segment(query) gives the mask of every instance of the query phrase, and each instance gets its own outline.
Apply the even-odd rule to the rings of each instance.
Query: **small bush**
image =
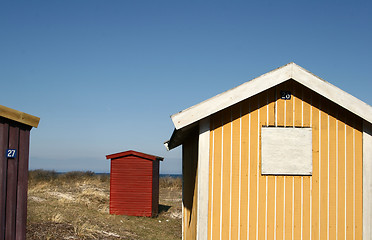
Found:
[[[49,170],[37,169],[38,170],[33,170],[29,171],[29,181],[32,182],[48,181],[52,181],[56,179],[58,177],[58,173],[57,172],[53,170]]]
[[[96,177],[102,182],[109,182],[110,180],[110,174],[97,174]]]
[[[30,184],[42,182],[50,182],[52,181],[57,182],[60,180],[64,182],[68,182],[82,180],[96,180],[102,182],[102,183],[109,182],[110,176],[109,174],[95,174],[94,172],[90,171],[74,171],[63,173],[57,173],[57,172],[53,170],[48,170],[39,169],[35,170],[30,170],[29,173],[29,182]]]
[[[70,171],[72,172],[67,172],[63,174],[59,175],[59,179],[64,180],[72,180],[85,179],[92,178],[95,174],[94,172],[90,171]]]
[[[171,176],[167,177],[160,177],[159,182],[159,187],[162,188],[180,189],[182,188],[182,178],[174,177],[170,177]]]

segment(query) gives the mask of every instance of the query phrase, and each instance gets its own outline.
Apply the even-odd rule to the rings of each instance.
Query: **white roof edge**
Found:
[[[227,91],[217,95],[191,107],[173,115],[171,117],[176,129],[182,128],[192,123],[202,119],[218,111],[241,101],[269,88],[278,84],[278,81],[284,81],[291,78],[291,68],[292,62],[286,65],[269,72]]]
[[[293,79],[298,82],[316,92],[344,108],[357,115],[368,122],[372,123],[372,107],[366,103],[326,81],[318,77],[300,66],[296,65],[297,67],[293,69]]]
[[[171,116],[171,117],[176,129],[180,129],[186,126],[202,119],[210,115],[266,90],[287,80],[292,79],[300,83],[341,106],[364,119],[367,121],[372,123],[372,107],[360,100],[331,84],[292,62],[260,76],[254,79],[213,97]]]

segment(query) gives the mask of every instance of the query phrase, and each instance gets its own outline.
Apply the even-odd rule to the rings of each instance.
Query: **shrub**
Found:
[[[95,174],[94,172],[90,171],[70,171],[72,172],[67,172],[60,175],[59,178],[59,179],[66,180],[74,180],[83,179],[92,178]]]
[[[96,174],[96,177],[102,182],[109,182],[110,180],[110,174]]]
[[[97,180],[103,182],[109,182],[110,176],[109,174],[95,174],[94,172],[90,171],[74,171],[63,173],[57,173],[57,172],[53,170],[48,170],[38,169],[36,170],[30,170],[29,173],[29,183],[49,182],[53,181],[57,181],[59,180],[67,182],[71,181],[84,180]]]
[[[165,177],[160,177],[159,182],[159,187],[162,188],[180,189],[182,188],[182,178],[176,177],[172,177],[169,176]]]
[[[33,170],[29,171],[29,181],[32,182],[49,181],[55,180],[58,176],[58,174],[57,172],[53,170],[49,170],[37,169],[38,170]]]

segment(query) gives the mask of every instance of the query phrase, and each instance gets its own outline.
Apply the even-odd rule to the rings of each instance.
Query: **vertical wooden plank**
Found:
[[[155,175],[156,173],[155,181],[156,179],[155,186],[156,191],[155,194],[154,199],[156,206],[155,212],[156,214],[157,215],[159,211],[159,182],[160,178],[159,180],[160,168],[160,162],[158,159],[156,162],[156,166]]]
[[[372,169],[372,150],[370,146],[372,146],[372,124],[363,119],[363,132],[362,139],[363,137],[362,144],[363,142],[362,148],[363,162],[362,166],[363,170],[362,174],[363,188],[362,187],[363,194],[362,199],[363,205],[362,203],[363,213],[362,222],[363,230],[362,232],[363,236],[363,240],[370,240],[372,237],[372,207],[371,209],[372,203],[372,176],[370,173],[370,169]]]
[[[27,201],[28,179],[28,173],[29,153],[29,149],[30,129],[20,129],[19,144],[19,154],[18,177],[17,194],[16,225],[16,239],[21,240],[26,239],[26,233],[27,211]]]
[[[328,201],[329,209],[329,239],[336,239],[336,191],[337,187],[336,182],[337,168],[336,169],[337,154],[336,145],[337,141],[336,137],[336,119],[333,115],[329,115],[329,172],[328,170],[329,184],[328,188],[329,190],[329,197]],[[333,110],[335,107],[333,105]]]
[[[267,179],[268,183],[267,184],[267,200],[268,198],[267,207],[267,239],[274,239],[275,237],[276,231],[276,183],[275,185],[276,180],[276,176],[268,176]],[[267,125],[270,126],[274,126],[275,124],[275,88],[270,88],[272,89],[267,90],[267,101],[268,107],[267,105],[268,111],[267,109],[268,117],[267,115],[268,120]]]
[[[294,125],[296,127],[302,127],[303,125],[303,103],[302,99],[303,95],[303,87],[297,83],[294,83],[293,92],[295,93],[293,94],[294,100],[294,106],[295,104],[294,110],[295,114]]]
[[[194,171],[194,182],[193,184],[194,186],[192,209],[190,213],[190,219],[189,230],[190,234],[188,235],[191,236],[187,239],[196,239],[197,235],[197,224],[198,224],[197,220],[197,216],[198,200],[197,202],[198,196],[198,184],[197,186],[198,178],[197,166],[198,164],[198,137],[194,137],[195,141],[192,142],[193,146],[192,147],[192,152],[193,154],[192,159],[192,163],[193,165],[191,169]]]
[[[222,215],[221,220],[222,232],[222,239],[228,239],[230,234],[229,235],[230,221],[230,176],[231,172],[230,171],[231,165],[230,167],[231,161],[231,108],[227,108],[223,113],[223,155],[222,166],[223,170],[222,187]]]
[[[310,184],[311,178],[309,177],[303,177],[303,214],[302,235],[302,239],[306,240],[310,240],[310,224],[311,226],[310,218],[311,212],[310,203],[310,199],[311,191]]]
[[[268,126],[268,110],[267,101],[268,103],[267,95],[267,91],[264,92],[259,94],[258,97],[258,107],[260,110],[259,128],[261,128],[261,126]]]
[[[7,175],[7,160],[5,156],[6,149],[8,145],[8,139],[9,125],[4,119],[0,117],[0,240],[6,239],[5,238],[5,232],[6,200],[6,187],[7,181],[6,183]]]
[[[321,156],[320,163],[320,210],[320,233],[321,239],[326,239],[328,235],[328,228],[329,224],[328,219],[329,215],[328,208],[328,153],[328,114],[326,114],[327,108],[328,108],[326,100],[323,98],[321,98],[321,129],[320,158]]]
[[[276,235],[276,240],[280,240],[285,238],[285,182],[285,176],[277,176],[276,179]],[[282,89],[282,84],[275,88],[276,93],[275,94],[276,98],[275,107],[275,126],[285,126],[284,117],[285,114],[284,107],[285,100],[280,99],[280,92]]]
[[[284,239],[284,214],[285,204],[284,199],[285,195],[284,186],[284,177],[282,176],[277,176],[276,179],[276,228],[276,239],[279,240]]]
[[[220,239],[220,231],[221,199],[221,173],[222,165],[221,167],[222,150],[222,117],[220,113],[217,113],[214,118],[214,154],[213,152],[214,158],[213,160],[214,164],[214,171],[213,186],[211,190],[213,189],[213,197],[212,222],[211,227],[212,237],[211,239]]]
[[[320,188],[319,183],[319,165],[320,161],[319,152],[320,151],[319,146],[320,141],[319,140],[320,131],[319,127],[319,118],[320,110],[318,109],[319,103],[319,97],[316,93],[312,93],[312,100],[313,104],[311,117],[312,115],[312,129],[313,129],[312,133],[313,144],[312,149],[313,147],[313,164],[312,187],[312,210],[311,237],[315,240],[319,239],[319,199],[319,192]]]
[[[293,196],[294,188],[293,190],[294,182],[294,176],[284,176],[285,202],[284,201],[285,206],[284,217],[284,227],[285,239],[292,239],[293,235],[293,213],[294,215],[293,208]],[[284,126],[289,127],[287,126],[293,127],[293,95],[290,100],[284,100]],[[291,91],[293,94],[292,85],[292,81],[287,81],[282,84],[282,89],[280,90]]]
[[[254,239],[256,238],[258,222],[257,216],[258,212],[258,204],[257,200],[258,190],[257,186],[258,184],[258,157],[257,153],[258,145],[258,118],[259,120],[257,105],[258,107],[258,101],[257,97],[252,97],[250,103],[251,118],[250,131],[250,173],[249,172],[250,178],[250,189],[249,196],[250,200],[249,211],[249,239]]]
[[[305,87],[302,88],[303,102],[302,100],[303,108],[303,127],[311,127],[310,122],[311,124],[311,97],[312,95],[311,90]]]
[[[156,180],[155,177],[156,165],[155,163],[157,160],[153,161],[152,160],[152,164],[151,179],[151,185],[152,189],[151,194],[151,217],[155,216],[155,196],[156,188],[155,190],[156,184],[155,185]]]
[[[151,216],[154,217],[158,215],[159,209],[158,207],[159,203],[159,169],[160,161],[158,160],[154,160],[153,163],[153,168],[152,177],[153,181],[152,188],[152,211]]]
[[[337,153],[338,157],[338,193],[337,197],[338,201],[337,206],[337,239],[345,239],[345,227],[346,229],[345,221],[346,223],[345,216],[345,206],[346,200],[345,196],[346,176],[346,170],[345,165],[346,161],[345,150],[346,147],[345,142],[345,131],[346,127],[344,121],[344,116],[345,112],[340,110],[338,117],[340,119],[337,124],[338,131],[337,133],[338,137],[337,141],[338,149]]]
[[[282,90],[284,89],[283,84],[279,84],[281,85],[276,86],[276,99],[277,97],[276,104],[276,126],[286,126],[284,125],[285,123],[285,100],[281,99],[280,96],[281,89]]]
[[[285,224],[285,239],[292,239],[292,214],[294,214],[292,210],[292,204],[293,185],[294,185],[293,178],[295,177],[290,176],[286,176],[284,182],[285,180],[285,220],[284,218]]]
[[[114,165],[112,160],[110,159],[110,193],[109,208],[109,213],[112,214],[113,214],[113,210],[112,206],[113,202],[111,191],[112,191],[111,189],[113,189],[114,182],[112,177],[112,173],[113,165]]]
[[[301,211],[302,213],[301,204],[302,206],[301,197],[301,178],[303,178],[299,176],[295,176],[293,179],[294,183],[294,187],[293,194],[294,194],[293,198],[294,202],[291,204],[294,204],[293,209],[294,210],[293,215],[293,239],[301,239]]]
[[[310,234],[311,224],[311,196],[312,196],[311,187],[312,176],[308,177],[309,176],[305,176],[304,178],[303,176],[303,215],[302,234],[302,238],[305,240],[310,240],[311,232]],[[305,127],[311,127],[311,118],[310,120],[311,112],[311,93],[306,87],[302,86],[301,97],[302,95],[302,126]]]
[[[356,125],[355,134],[355,163],[355,239],[361,240],[363,237],[363,141],[362,122],[360,118]]]
[[[268,125],[271,126],[275,126],[275,117],[276,99],[276,88],[274,87],[267,90],[268,104],[268,118],[269,120]]]
[[[197,216],[198,200],[197,202],[198,196],[198,184],[197,186],[198,178],[197,166],[198,164],[198,139],[196,136],[196,140],[193,144],[193,162],[192,160],[193,167],[193,171],[195,171],[194,184],[194,189],[192,209],[189,213],[190,213],[190,217],[189,232],[189,238],[188,239],[192,240],[197,238],[197,224],[198,224],[197,220]]]
[[[188,240],[191,239],[196,239],[197,210],[197,172],[198,146],[198,131],[189,138],[183,143],[183,147],[182,151],[183,157],[183,204],[184,207],[183,210],[185,215],[184,228],[184,239]]]
[[[183,143],[182,148],[182,176],[183,174],[182,181],[182,211],[183,215],[182,220],[182,232],[183,234],[182,239],[187,239],[187,234],[188,228],[187,224],[189,221],[189,215],[188,213],[189,211],[186,206],[186,200],[187,202],[185,195],[186,194],[190,191],[187,190],[187,184],[188,177],[184,177],[186,176],[186,172],[185,172],[187,167],[185,161],[186,154],[184,153],[186,147]],[[111,171],[111,177],[113,175]]]
[[[155,177],[155,187],[154,187],[156,190],[154,198],[155,200],[154,199],[156,206],[155,212],[157,216],[158,213],[159,211],[159,182],[160,178],[159,180],[160,168],[160,161],[158,160],[156,160],[156,168],[155,172],[156,176]]]
[[[210,156],[209,158],[210,150],[210,117],[204,119],[199,122],[198,149],[198,154],[197,172],[198,178],[197,187],[198,191],[197,196],[197,207],[197,239],[207,239],[208,233],[208,215],[209,197],[208,199],[209,190],[208,186],[209,182],[209,164]]]
[[[285,100],[286,108],[285,113],[286,117],[285,118],[285,122],[286,126],[293,126],[294,122],[293,115],[294,104],[293,87],[293,81],[288,81],[284,83],[284,90],[289,91],[292,93],[292,96],[290,100]]]
[[[291,197],[294,199],[293,205],[294,204],[293,208],[294,212],[293,221],[293,239],[301,239],[302,233],[302,223],[303,204],[302,200],[303,196],[302,197],[303,191],[303,176],[296,176],[293,178],[294,184],[294,189],[293,194],[295,195]],[[297,82],[292,82],[291,90],[293,94],[293,106],[291,110],[289,107],[288,111],[293,113],[292,116],[293,120],[292,121],[293,127],[302,127],[302,110],[303,112],[302,105],[302,88]]]
[[[186,239],[186,226],[187,216],[186,209],[183,203],[184,189],[182,186],[182,239]],[[182,180],[182,184],[184,187],[184,180]]]
[[[275,204],[276,200],[275,193],[275,176],[268,176],[267,179],[267,205],[267,239],[274,239],[275,221]]]
[[[239,200],[240,194],[239,184],[240,162],[240,141],[241,143],[240,134],[240,104],[232,106],[232,144],[231,175],[232,173],[230,185],[231,191],[231,206],[230,204],[231,214],[230,228],[231,230],[230,235],[230,239],[237,239],[238,237],[239,211],[240,212]]]
[[[248,197],[249,191],[248,176],[250,163],[249,160],[249,147],[250,141],[249,143],[250,138],[249,119],[249,101],[247,100],[242,102],[242,112],[241,133],[242,137],[241,141],[241,187],[240,220],[240,239],[247,239],[248,228],[249,206],[249,202]]]
[[[6,208],[6,220],[5,235],[5,239],[15,239],[16,216],[17,194],[17,174],[18,162],[19,154],[13,159],[8,159],[7,185]],[[15,126],[9,126],[9,148],[14,149],[18,149],[19,139],[19,128]]]
[[[215,131],[214,124],[214,117],[213,115],[210,119],[210,145],[209,152],[210,150],[209,159],[209,173],[210,171],[209,178],[209,185],[208,189],[209,195],[208,200],[209,198],[208,209],[208,239],[210,240],[212,236],[212,227],[211,229],[213,215],[212,214],[214,206],[213,205],[213,194],[214,190],[213,186],[214,166],[214,129]]]
[[[353,225],[354,211],[354,191],[353,180],[354,166],[353,162],[354,158],[354,152],[353,135],[352,120],[349,120],[351,116],[349,116],[348,123],[346,126],[346,238],[349,239],[353,239],[354,233]]]
[[[262,126],[268,126],[267,115],[268,110],[267,105],[267,100],[266,91],[258,95],[259,117],[259,125],[257,130],[259,135],[257,140],[258,148],[258,159],[259,163],[258,167],[259,181],[259,190],[258,213],[258,239],[265,239],[267,232],[267,219],[266,221],[267,213],[267,186],[266,184],[267,176],[261,175],[261,155],[260,138],[261,134],[260,133]]]

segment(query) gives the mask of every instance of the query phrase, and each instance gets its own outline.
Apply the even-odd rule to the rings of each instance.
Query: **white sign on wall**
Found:
[[[262,157],[261,168],[262,174],[273,175],[312,175],[312,129],[310,128],[275,127],[262,127],[261,132],[261,149]]]

